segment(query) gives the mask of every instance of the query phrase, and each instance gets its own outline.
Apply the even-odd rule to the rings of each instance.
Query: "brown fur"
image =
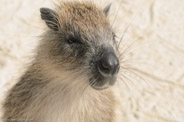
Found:
[[[98,30],[108,28],[109,24],[108,20],[105,14],[99,8],[94,5],[93,5],[90,3],[84,3],[86,4],[81,3],[67,2],[68,3],[63,3],[58,7],[56,8],[57,12],[60,16],[59,15],[60,26],[64,25],[68,25],[65,28],[66,31],[68,28],[72,27],[73,24],[75,24],[77,28],[80,28],[81,32],[82,30],[85,36],[86,34],[86,32],[95,32]],[[72,23],[71,21],[72,19]]]
[[[59,35],[49,30],[47,30],[42,39],[34,62],[28,69],[28,71],[24,74],[19,82],[10,90],[8,95],[4,104],[4,117],[3,115],[4,122],[9,122],[13,119],[16,122],[55,122],[116,122],[116,115],[115,111],[117,103],[117,100],[113,92],[113,87],[100,91],[95,90],[89,86],[88,79],[90,72],[88,69],[88,63],[80,64],[84,59],[88,59],[89,54],[86,56],[75,59],[78,55],[74,50],[70,50],[66,47],[58,47],[60,42],[62,46],[62,42],[58,41]],[[55,8],[58,15],[58,20],[60,29],[59,33],[65,34],[73,31],[80,31],[81,36],[86,44],[95,46],[91,49],[85,49],[92,53],[99,52],[93,48],[97,47],[101,44],[112,45],[116,52],[117,51],[114,43],[106,40],[112,40],[112,32],[106,16],[101,9],[90,3],[85,4],[77,2],[65,2]],[[93,42],[88,41],[93,39]]]

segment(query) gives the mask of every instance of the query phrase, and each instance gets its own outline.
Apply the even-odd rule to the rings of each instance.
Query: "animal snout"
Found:
[[[105,47],[101,48],[102,50],[98,53],[98,57],[95,61],[95,65],[94,65],[95,67],[94,74],[96,74],[96,77],[94,77],[95,81],[96,82],[92,84],[94,85],[90,85],[95,89],[100,90],[105,89],[109,87],[114,85],[116,81],[118,72],[119,72],[120,66],[119,59],[116,54],[113,48],[111,47]],[[92,81],[90,79],[90,83],[91,82],[93,82],[93,78]]]
[[[114,77],[119,71],[120,66],[119,65],[119,61],[116,55],[112,52],[107,52],[109,53],[105,53],[101,58],[98,63],[98,69],[101,75],[106,78],[110,77]]]

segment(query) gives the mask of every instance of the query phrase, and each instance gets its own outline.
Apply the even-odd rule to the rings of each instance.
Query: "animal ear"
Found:
[[[104,15],[108,15],[109,12],[111,7],[112,3],[108,4],[103,10],[103,12],[106,14]]]
[[[40,8],[41,18],[41,19],[45,21],[45,22],[49,28],[55,31],[58,31],[59,30],[58,25],[59,25],[58,21],[58,17],[56,16],[58,16],[56,12],[48,8]]]

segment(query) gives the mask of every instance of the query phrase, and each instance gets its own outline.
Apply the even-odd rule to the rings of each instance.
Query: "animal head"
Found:
[[[82,71],[88,78],[88,83],[95,89],[103,89],[115,83],[117,75],[119,71],[120,66],[119,65],[119,61],[117,51],[117,46],[115,40],[115,35],[110,25],[108,18],[108,14],[110,10],[111,4],[108,5],[102,9],[99,8],[95,5],[91,3],[69,2],[65,2],[60,5],[54,10],[47,8],[42,8],[40,9],[42,21],[43,19],[48,27],[48,29],[45,34],[45,37],[43,45],[48,45],[43,48],[48,48],[45,52],[48,56],[44,57],[50,60],[54,60],[53,63],[58,65],[58,69],[61,68],[65,68],[68,72],[73,70],[78,71]]]

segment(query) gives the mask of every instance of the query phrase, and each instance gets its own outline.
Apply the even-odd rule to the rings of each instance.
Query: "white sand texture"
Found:
[[[103,7],[112,1],[112,7],[109,16],[110,20],[117,35],[118,42],[124,34],[121,44],[120,49],[123,54],[124,61],[122,65],[127,68],[121,68],[121,71],[119,75],[118,83],[121,84],[120,90],[121,92],[123,117],[126,122],[184,122],[184,0],[105,0],[90,0]],[[27,64],[32,60],[32,55],[34,54],[34,50],[39,40],[39,36],[46,26],[40,19],[39,7],[52,7],[51,3],[56,0],[0,0],[0,94],[1,104],[5,96],[6,91],[12,87],[12,86],[26,69]]]

